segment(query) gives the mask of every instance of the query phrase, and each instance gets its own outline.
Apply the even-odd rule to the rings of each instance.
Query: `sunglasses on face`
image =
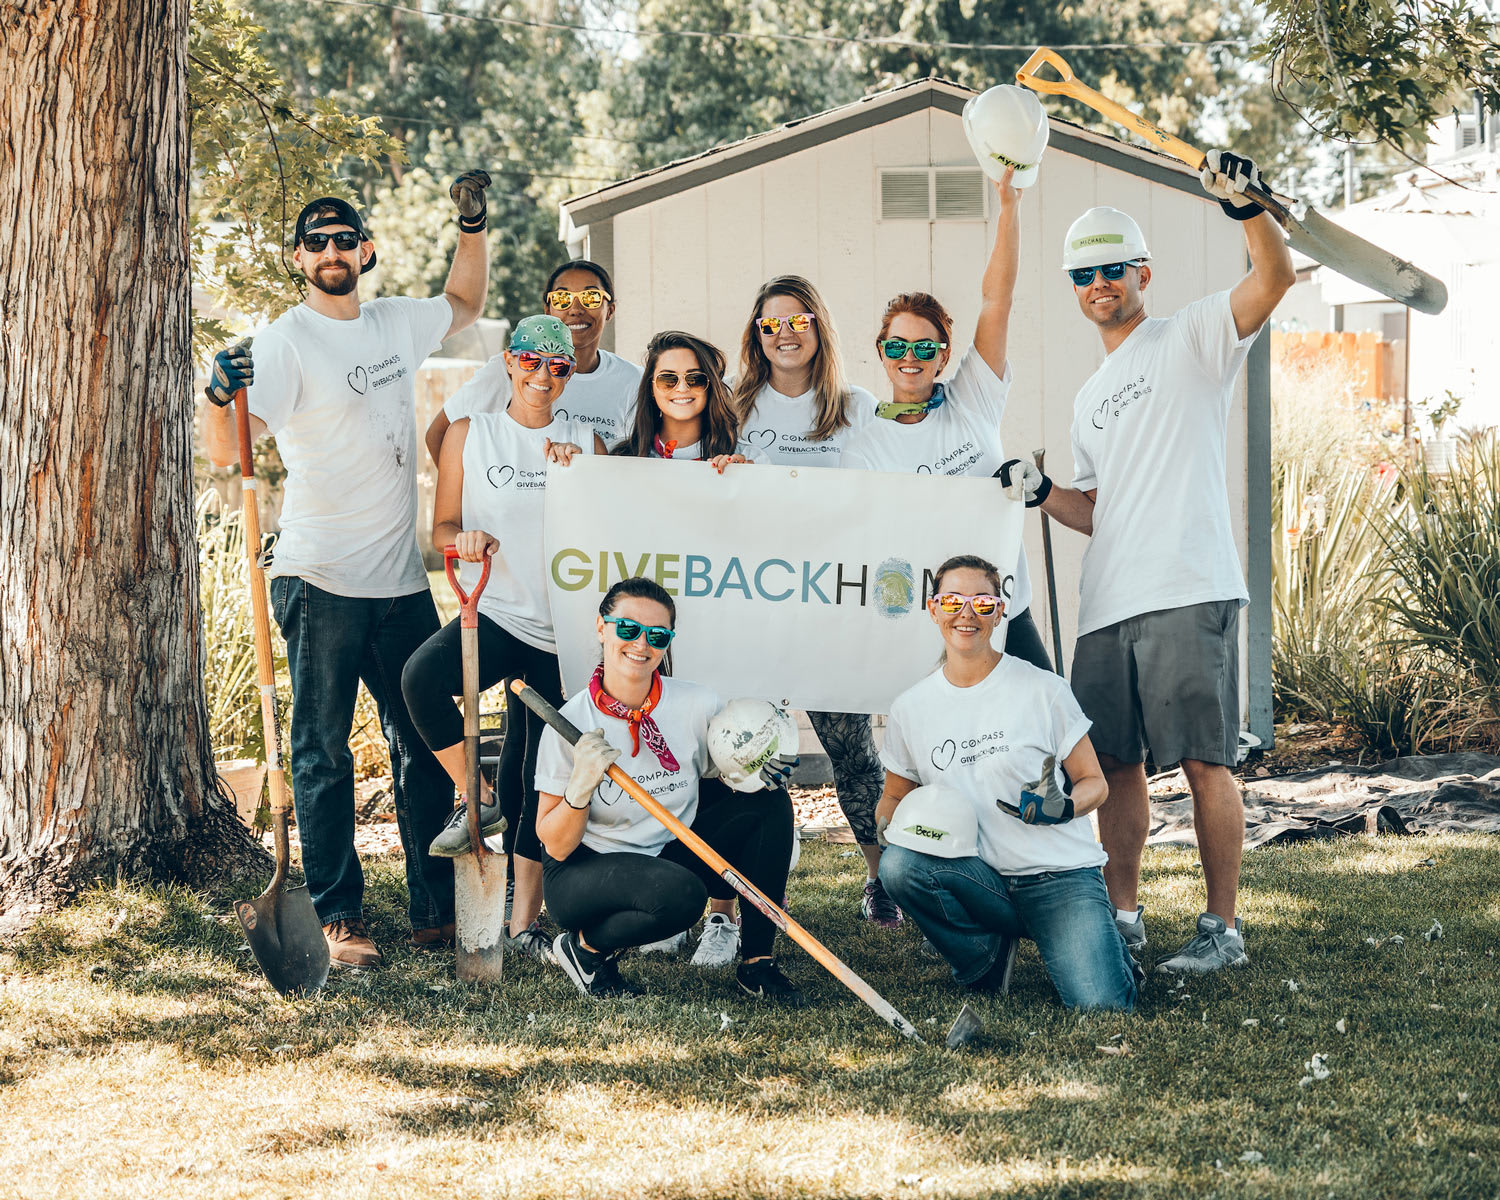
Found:
[[[967,603],[976,617],[985,617],[994,615],[1004,604],[1003,598],[991,594],[969,595],[958,593],[942,593],[935,596],[934,600],[939,610],[946,614],[959,614]]]
[[[771,316],[758,318],[756,322],[758,329],[763,336],[773,336],[780,332],[784,324],[792,333],[802,333],[808,331],[817,317],[813,313],[798,313],[783,317]]]
[[[681,381],[690,389],[697,390],[706,389],[709,384],[709,375],[701,370],[691,370],[679,375],[677,371],[664,370],[656,373],[653,377],[654,384],[664,390],[670,391],[676,389]]]
[[[331,240],[336,248],[341,251],[349,251],[358,248],[362,239],[358,232],[350,231],[341,231],[330,234],[326,233],[305,233],[302,240],[303,245],[312,253],[321,253]]]
[[[1086,287],[1092,283],[1096,270],[1107,281],[1118,281],[1123,277],[1128,266],[1140,265],[1137,259],[1132,261],[1111,263],[1098,266],[1072,269],[1068,272],[1075,287]]]
[[[585,309],[597,309],[612,298],[603,288],[591,287],[576,292],[559,288],[547,293],[545,299],[548,306],[558,310],[567,310],[575,300]]]
[[[927,339],[912,341],[892,337],[877,343],[887,360],[899,360],[904,358],[909,349],[917,360],[928,361],[934,359],[937,353],[948,348],[948,343]]]
[[[563,356],[546,356],[532,351],[521,351],[515,353],[515,360],[523,373],[530,374],[538,370],[545,362],[548,373],[552,378],[565,379],[575,370],[575,361]]]
[[[665,626],[645,625],[632,619],[621,617],[602,617],[603,620],[614,625],[616,634],[619,640],[628,642],[635,640],[644,633],[646,644],[652,649],[667,649],[675,636],[675,630]]]

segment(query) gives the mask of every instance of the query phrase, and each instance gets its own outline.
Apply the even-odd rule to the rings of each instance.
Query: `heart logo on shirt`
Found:
[[[623,797],[623,792],[619,785],[612,780],[606,779],[597,787],[595,795],[604,805],[611,805]]]
[[[566,422],[571,419],[570,413],[565,408],[557,407],[552,408],[552,418],[557,421]]]
[[[358,366],[346,376],[347,381],[352,390],[361,395],[366,393],[368,385],[368,378],[364,366]]]
[[[948,739],[940,746],[932,748],[930,758],[933,766],[940,771],[944,771],[953,763],[956,753],[956,742],[952,739]]]
[[[1101,430],[1104,428],[1109,403],[1109,399],[1105,399],[1092,414],[1091,422],[1094,428]]]
[[[776,431],[771,429],[749,431],[744,437],[744,441],[753,446],[761,448],[769,448],[776,442]]]
[[[515,469],[509,465],[492,466],[487,469],[486,476],[491,485],[496,488],[502,488],[511,482],[515,475]]]
[[[927,464],[920,464],[916,469],[916,473],[921,474],[932,474],[933,470],[931,466]]]

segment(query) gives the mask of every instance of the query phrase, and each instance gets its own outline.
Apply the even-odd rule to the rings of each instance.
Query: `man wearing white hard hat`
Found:
[[[1076,395],[1072,438],[1076,474],[1071,487],[1058,486],[1032,466],[1012,459],[1001,472],[1009,494],[1092,538],[1084,557],[1072,687],[1094,724],[1093,734],[1110,792],[1099,812],[1099,834],[1109,857],[1105,875],[1121,932],[1137,954],[1147,945],[1137,888],[1150,811],[1144,762],[1148,753],[1159,768],[1180,762],[1193,797],[1195,826],[1208,895],[1194,936],[1158,970],[1201,973],[1248,963],[1236,903],[1244,830],[1243,802],[1229,768],[1236,762],[1239,728],[1238,611],[1249,599],[1234,542],[1227,493],[1226,438],[1235,379],[1257,334],[1296,277],[1279,225],[1244,192],[1261,181],[1253,161],[1227,152],[1211,151],[1201,174],[1204,187],[1230,217],[1243,223],[1251,267],[1240,283],[1161,318],[1146,315],[1150,251],[1136,221],[1112,207],[1094,207],[1078,218],[1066,234],[1062,261],[1082,313],[1098,330],[1107,357]]]

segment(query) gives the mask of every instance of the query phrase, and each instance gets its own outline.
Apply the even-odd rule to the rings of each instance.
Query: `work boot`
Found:
[[[382,956],[370,937],[365,922],[358,917],[330,922],[322,927],[329,950],[331,962],[335,966],[352,969],[370,969],[382,965]]]
[[[414,930],[408,939],[408,946],[413,949],[422,950],[439,950],[453,947],[456,935],[456,923],[450,922],[440,926]]]

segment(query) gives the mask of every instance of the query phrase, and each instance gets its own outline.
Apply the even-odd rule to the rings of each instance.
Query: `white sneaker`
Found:
[[[638,947],[638,953],[645,954],[653,953],[678,954],[685,950],[687,944],[688,934],[686,930],[670,937]]]
[[[711,913],[705,922],[698,946],[691,960],[693,965],[706,968],[727,966],[734,962],[739,952],[740,926],[721,913]]]

